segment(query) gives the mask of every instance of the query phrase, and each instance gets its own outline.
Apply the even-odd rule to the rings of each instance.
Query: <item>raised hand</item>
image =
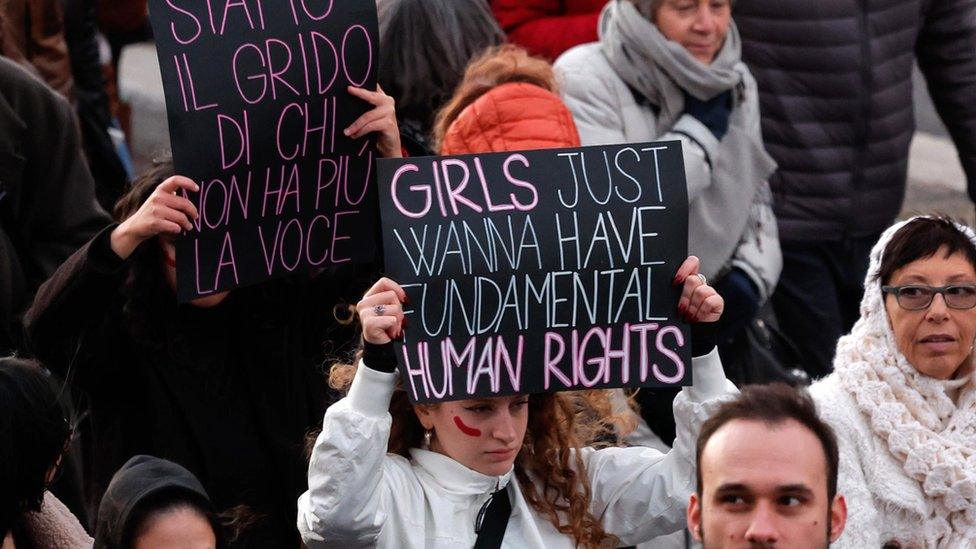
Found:
[[[363,336],[366,342],[378,345],[386,344],[402,335],[402,326],[404,317],[402,304],[406,299],[406,293],[398,283],[384,277],[377,281],[366,293],[363,298],[357,305],[357,310],[363,330]]]
[[[678,313],[681,318],[688,323],[703,322],[714,322],[718,320],[724,310],[724,300],[706,281],[704,276],[699,273],[700,260],[694,256],[689,256],[679,268],[674,280],[675,286],[683,285],[682,292],[678,305]]]
[[[178,194],[179,189],[194,192],[199,191],[199,186],[191,179],[181,176],[173,176],[160,183],[149,197],[136,212],[114,229],[111,235],[111,248],[121,258],[126,260],[141,243],[160,234],[179,234],[182,230],[193,230],[192,221],[200,217],[197,209],[190,200]]]
[[[371,104],[375,107],[361,116],[347,128],[343,132],[348,138],[357,139],[371,132],[377,132],[377,147],[381,155],[388,158],[402,157],[400,137],[396,116],[394,99],[384,93],[378,85],[376,92],[351,86],[347,89],[350,94]]]

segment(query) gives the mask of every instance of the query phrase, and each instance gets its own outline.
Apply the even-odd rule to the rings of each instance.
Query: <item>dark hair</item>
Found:
[[[398,117],[415,120],[427,131],[438,108],[451,97],[470,60],[486,48],[502,43],[506,39],[485,0],[380,0],[378,4],[381,55],[378,71],[378,82],[396,100]]]
[[[158,352],[167,351],[181,353],[185,348],[174,322],[177,308],[177,302],[165,280],[161,247],[145,243],[134,250],[129,261],[130,271],[122,289],[123,309],[130,333],[135,340],[149,350]],[[176,173],[171,156],[166,155],[153,160],[153,165],[134,180],[126,192],[115,204],[113,215],[116,221],[121,222],[135,214],[162,182]]]
[[[45,371],[38,363],[14,357],[0,358],[0,541],[11,528],[23,512],[39,510],[44,496],[48,474],[62,455],[71,436],[71,426],[66,417],[66,412],[54,384]]]
[[[122,534],[122,547],[128,548],[133,547],[138,537],[144,533],[154,519],[179,510],[189,510],[208,521],[215,535],[217,549],[222,549],[226,547],[228,542],[224,533],[221,519],[215,512],[211,503],[203,496],[181,488],[173,488],[158,491],[139,501],[127,519],[125,529]]]
[[[698,436],[696,447],[696,461],[697,491],[701,496],[702,487],[701,456],[710,438],[723,426],[735,420],[746,420],[761,421],[770,425],[778,425],[789,420],[794,420],[810,430],[819,440],[824,452],[827,464],[827,489],[828,501],[832,501],[837,491],[838,463],[838,445],[832,428],[819,418],[814,401],[805,390],[798,390],[786,384],[778,382],[766,385],[753,385],[743,387],[738,397],[721,405],[715,413],[705,421]]]
[[[896,231],[886,246],[882,255],[877,279],[883,285],[887,285],[896,271],[917,260],[933,257],[943,246],[946,250],[945,257],[961,252],[976,270],[976,247],[967,235],[961,231],[950,217],[944,216],[936,217],[920,217],[912,220]]]

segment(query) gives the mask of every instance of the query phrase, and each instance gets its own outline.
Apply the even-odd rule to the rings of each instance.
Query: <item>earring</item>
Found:
[[[425,430],[423,444],[422,449],[429,450],[432,436],[432,430]]]

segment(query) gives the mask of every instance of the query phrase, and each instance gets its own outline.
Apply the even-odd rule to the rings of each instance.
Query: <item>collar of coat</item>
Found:
[[[443,489],[446,493],[464,497],[487,495],[508,485],[513,475],[513,468],[503,475],[499,476],[491,476],[482,474],[468,468],[449,457],[439,453],[416,448],[410,450],[412,460],[418,468],[421,475],[427,477],[429,481]]]

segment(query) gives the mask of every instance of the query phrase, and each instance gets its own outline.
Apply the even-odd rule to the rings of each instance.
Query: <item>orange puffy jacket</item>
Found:
[[[504,84],[494,88],[480,97],[464,109],[445,134],[441,148],[441,154],[446,155],[554,148],[579,147],[580,143],[578,132],[570,112],[558,96],[540,87],[531,84],[518,82]]]

